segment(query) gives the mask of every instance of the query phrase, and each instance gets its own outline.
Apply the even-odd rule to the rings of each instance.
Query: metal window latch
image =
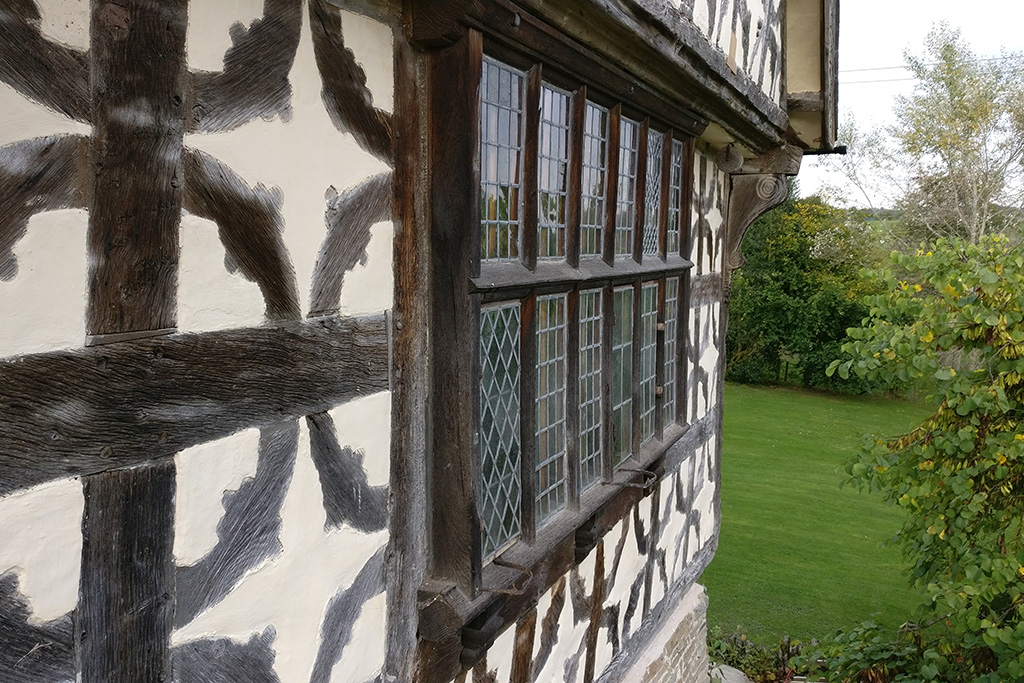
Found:
[[[657,473],[644,469],[620,468],[617,472],[631,472],[645,475],[645,481],[640,484],[628,481],[624,482],[602,482],[602,484],[623,487],[630,487],[646,489],[654,485],[658,479]]]
[[[481,587],[480,590],[484,592],[517,596],[524,594],[526,588],[533,576],[532,570],[523,565],[504,560],[499,557],[495,557],[492,561],[493,565],[516,570],[523,575],[519,582],[518,587],[514,582],[511,588],[491,588]]]

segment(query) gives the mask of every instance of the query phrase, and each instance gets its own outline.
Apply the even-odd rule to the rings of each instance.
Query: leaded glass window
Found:
[[[480,117],[481,147],[480,151],[481,203],[481,258],[486,259],[509,260],[519,258],[519,247],[522,159],[524,77],[522,73],[508,66],[486,58],[483,63],[480,90],[481,94]]]
[[[680,277],[666,278],[665,291],[665,308],[663,316],[664,324],[664,372],[663,393],[664,425],[670,425],[677,421],[677,381],[678,363],[679,301]]]
[[[494,581],[489,564],[515,543],[546,544],[569,516],[591,511],[623,485],[636,485],[636,471],[621,469],[625,461],[646,468],[668,445],[652,438],[677,439],[680,429],[657,430],[675,425],[681,393],[676,369],[680,367],[679,306],[687,262],[677,256],[682,219],[684,145],[674,140],[678,130],[656,130],[620,114],[622,108],[598,88],[564,89],[490,58],[483,58],[479,103],[481,244],[479,262],[467,266],[478,308],[479,360],[472,389],[479,402],[472,452],[473,492],[480,528],[479,552],[473,559],[481,581]],[[667,245],[660,244],[663,212],[669,216]],[[667,260],[650,259],[665,246],[677,255]],[[643,268],[625,260],[638,252],[645,254]],[[557,70],[551,78],[563,86],[572,80]],[[595,264],[593,257],[608,256],[607,245],[618,258]],[[452,343],[456,346],[464,335],[455,330]],[[665,320],[665,338],[659,333],[658,321]],[[590,92],[610,109],[587,98]],[[664,392],[656,386],[664,371]]]
[[[640,400],[640,432],[641,442],[645,442],[654,436],[655,430],[656,386],[657,305],[658,301],[658,283],[643,284],[641,291],[641,313],[640,384],[639,388]]]
[[[684,167],[684,146],[682,142],[674,139],[672,146],[670,164],[669,197],[667,235],[667,253],[672,254],[678,254],[680,249],[679,239],[680,223],[680,216],[682,208]]]
[[[630,456],[632,452],[633,350],[633,323],[634,291],[631,286],[613,289],[613,316],[611,360],[612,364],[611,396],[612,420],[612,450],[613,462],[617,465]]]
[[[635,203],[637,172],[638,163],[640,124],[623,116],[620,121],[620,140],[616,214],[615,251],[616,256],[631,256],[633,252],[633,242],[636,223]]]
[[[607,110],[591,102],[586,103],[582,160],[581,207],[581,234],[580,251],[582,256],[598,256],[602,254],[603,242],[602,238],[605,215],[605,202],[608,144],[609,114]]]
[[[522,490],[520,476],[521,457],[520,438],[520,307],[517,302],[483,309],[481,315],[480,355],[481,363],[480,398],[480,434],[483,543],[483,556],[488,558],[520,534],[521,528],[520,500]]]
[[[568,93],[544,84],[541,89],[538,161],[538,257],[559,257],[565,255],[565,240],[567,197],[567,178],[570,129],[569,125],[570,97]]]
[[[659,230],[661,211],[661,205],[662,163],[664,151],[664,134],[651,129],[648,133],[648,142],[646,172],[645,179],[643,249],[644,255],[657,255],[659,250]]]
[[[602,289],[580,292],[579,299],[579,422],[580,433],[579,444],[581,479],[581,488],[585,488],[596,482],[601,474],[602,430],[602,300]]]
[[[537,326],[536,457],[536,509],[538,524],[547,520],[551,514],[563,508],[566,502],[566,445],[565,422],[566,396],[566,295],[559,295],[538,297],[536,306]]]

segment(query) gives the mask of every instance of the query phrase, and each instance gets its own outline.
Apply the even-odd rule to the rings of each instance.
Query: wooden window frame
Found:
[[[668,186],[673,140],[685,141],[684,174],[692,180],[693,134],[700,129],[699,118],[689,112],[668,110],[639,83],[624,85],[623,75],[579,46],[567,52],[565,37],[534,36],[538,44],[553,41],[558,49],[470,29],[457,43],[431,54],[428,61],[431,258],[432,422],[428,485],[430,576],[422,594],[445,595],[447,621],[480,629],[499,611],[514,614],[519,594],[547,587],[536,583],[556,578],[586,554],[606,528],[619,519],[660,477],[664,456],[686,431],[686,305],[691,262],[687,260],[690,214],[688,190],[679,212],[679,251],[667,254]],[[480,494],[479,385],[480,306],[514,300],[521,302],[521,336],[522,530],[521,539],[498,554],[498,560],[483,563],[479,507]],[[634,381],[632,454],[617,470],[611,466],[609,389],[611,292],[615,287],[634,286],[633,375],[639,376],[641,286],[655,281],[658,286],[657,386],[662,386],[664,364],[663,313],[666,278],[679,277],[676,351],[676,423],[665,424],[662,396],[656,396],[654,438],[640,444],[638,388]],[[479,81],[484,55],[527,73],[519,260],[491,263],[480,258]],[[537,295],[567,293],[567,419],[568,504],[540,530],[534,524],[534,449],[535,331],[532,320]],[[572,93],[566,245],[565,259],[537,259],[537,103],[542,81]],[[603,290],[604,460],[600,482],[580,492],[578,434],[579,291]],[[588,99],[610,111],[602,258],[580,258],[581,134]],[[619,117],[624,113],[641,124],[637,174],[633,258],[614,258]],[[647,135],[652,126],[664,134],[657,255],[643,254]],[[623,93],[640,94],[623,102]]]

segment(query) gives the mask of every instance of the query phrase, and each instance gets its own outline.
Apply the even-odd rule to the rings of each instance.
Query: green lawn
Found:
[[[709,594],[708,626],[721,628],[727,633],[740,628],[758,643],[773,644],[784,634],[801,640],[828,635],[840,627],[853,625],[873,616],[883,624],[898,625],[910,617],[918,598],[904,576],[899,548],[892,545],[882,548],[900,526],[901,514],[895,507],[885,505],[879,496],[839,487],[841,464],[859,449],[863,434],[893,435],[905,432],[927,414],[925,406],[888,400],[831,396],[792,389],[761,388],[730,384],[726,387],[722,474],[722,525],[718,553],[701,580]]]

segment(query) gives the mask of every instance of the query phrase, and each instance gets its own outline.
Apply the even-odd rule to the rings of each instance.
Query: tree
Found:
[[[909,561],[913,580],[926,596],[921,615],[898,634],[883,635],[872,627],[847,633],[830,652],[834,680],[992,682],[1024,679],[1024,339],[1024,247],[1001,236],[987,236],[974,245],[965,240],[939,240],[932,249],[911,255],[893,254],[894,268],[874,275],[885,281],[888,292],[872,297],[869,317],[850,333],[851,340],[842,346],[847,360],[833,362],[828,371],[886,382],[928,377],[937,382],[933,414],[910,433],[896,438],[868,440],[863,454],[848,465],[850,480],[873,489],[908,513],[898,538]]]
[[[742,244],[747,263],[734,277],[727,337],[727,377],[733,381],[761,384],[781,382],[789,362],[799,368],[800,376],[793,378],[808,387],[822,387],[837,384],[824,375],[825,365],[837,355],[847,327],[858,324],[868,311],[860,301],[865,283],[857,277],[858,269],[875,259],[871,237],[862,230],[863,224],[849,222],[844,212],[815,198],[797,200],[792,199],[752,224]]]
[[[979,59],[954,28],[939,23],[926,38],[923,55],[905,54],[908,69],[918,81],[911,95],[895,99],[896,124],[884,130],[862,131],[849,116],[839,138],[850,148],[850,154],[824,163],[841,174],[871,209],[883,206],[899,208],[916,241],[958,236],[974,243],[986,234],[1018,232],[1024,212],[1024,63],[1020,55],[1007,53],[996,59]]]

